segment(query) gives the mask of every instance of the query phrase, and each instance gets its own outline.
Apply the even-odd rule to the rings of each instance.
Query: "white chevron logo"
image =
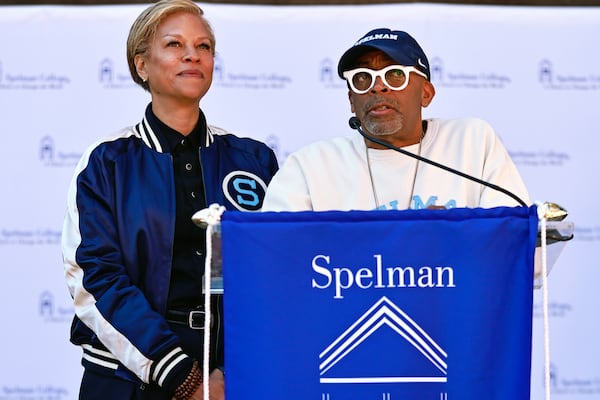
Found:
[[[447,382],[447,354],[424,330],[396,305],[384,296],[379,300],[345,331],[336,339],[319,355],[320,363],[319,368],[321,377],[320,383],[419,383],[428,382],[443,383]],[[403,376],[369,377],[328,378],[322,376],[344,358],[371,335],[384,325],[388,326],[422,354],[441,374],[437,376]]]

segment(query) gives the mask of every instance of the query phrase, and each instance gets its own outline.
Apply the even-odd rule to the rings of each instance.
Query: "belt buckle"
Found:
[[[204,320],[205,312],[203,311],[193,310],[189,312],[188,321],[188,326],[192,329],[194,329],[199,330],[204,329]],[[195,317],[198,316],[197,318]]]

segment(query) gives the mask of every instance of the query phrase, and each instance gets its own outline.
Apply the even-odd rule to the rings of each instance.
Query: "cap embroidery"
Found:
[[[376,34],[368,36],[363,38],[357,42],[356,42],[354,46],[356,46],[364,43],[369,41],[376,40],[388,39],[391,40],[398,40],[398,35],[385,33],[386,34]]]

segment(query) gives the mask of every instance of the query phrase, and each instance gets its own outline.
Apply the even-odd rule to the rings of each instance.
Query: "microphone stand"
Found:
[[[366,139],[383,146],[389,149],[394,150],[408,156],[455,174],[503,193],[507,195],[516,201],[522,206],[527,207],[527,204],[521,199],[513,193],[501,187],[485,181],[452,168],[421,156],[407,151],[403,149],[390,144],[379,139],[365,134],[361,128],[361,121],[356,117],[350,117],[349,124],[351,128],[356,130]]]

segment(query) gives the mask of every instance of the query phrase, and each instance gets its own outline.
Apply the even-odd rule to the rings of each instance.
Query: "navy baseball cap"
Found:
[[[361,55],[370,50],[379,50],[385,53],[400,65],[407,66],[413,66],[427,75],[427,79],[430,80],[430,68],[428,60],[423,50],[414,38],[404,31],[393,31],[387,28],[379,28],[371,31],[366,34],[342,55],[338,64],[338,74],[343,80],[343,72],[354,68],[356,60]]]

